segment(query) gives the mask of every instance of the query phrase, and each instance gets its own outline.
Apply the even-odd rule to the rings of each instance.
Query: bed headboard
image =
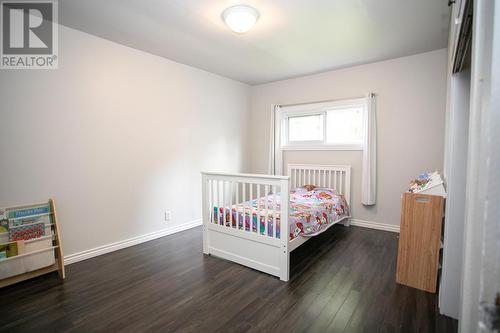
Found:
[[[313,185],[327,187],[335,189],[340,194],[344,195],[348,203],[350,203],[350,193],[351,173],[351,169],[350,165],[323,165],[301,164],[288,164],[287,171],[287,175],[290,176],[290,188],[294,188],[306,185]]]

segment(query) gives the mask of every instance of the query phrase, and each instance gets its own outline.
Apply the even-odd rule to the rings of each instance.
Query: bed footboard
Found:
[[[288,245],[289,176],[280,176],[241,174],[211,173],[204,173],[202,174],[203,222],[203,252],[210,255],[214,255],[278,277],[285,282],[289,280],[289,252]]]

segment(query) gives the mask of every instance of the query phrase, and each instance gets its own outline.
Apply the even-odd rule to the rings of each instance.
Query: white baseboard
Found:
[[[399,233],[400,229],[399,225],[387,224],[377,222],[361,220],[359,219],[351,219],[350,221],[351,225],[356,226],[374,229],[387,231]]]
[[[67,265],[91,258],[128,247],[142,243],[179,232],[202,225],[202,220],[198,219],[187,223],[160,230],[147,234],[112,243],[76,253],[68,255],[64,257],[65,265]]]

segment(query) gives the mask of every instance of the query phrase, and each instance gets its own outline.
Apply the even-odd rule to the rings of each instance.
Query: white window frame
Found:
[[[363,108],[363,121],[365,129],[367,128],[367,117],[366,113],[367,109],[367,102],[365,98],[360,98],[358,99],[352,99],[327,102],[304,104],[289,106],[285,106],[281,107],[281,116],[282,150],[294,151],[307,150],[345,150],[356,151],[363,150],[364,146],[363,144],[354,143],[350,144],[335,144],[327,143],[327,133],[326,129],[327,125],[326,114],[329,111],[336,109],[341,109],[359,107]],[[323,114],[323,140],[307,141],[290,141],[288,136],[289,118],[300,116],[306,116],[319,115]],[[366,136],[366,129],[364,134]]]

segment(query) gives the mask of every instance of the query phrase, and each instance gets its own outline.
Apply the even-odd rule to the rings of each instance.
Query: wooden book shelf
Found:
[[[434,293],[436,293],[439,264],[439,257],[441,245],[441,237],[444,203],[444,198],[440,196],[421,194],[403,193],[402,203],[400,233],[396,277],[396,282],[402,284],[419,289]]]
[[[38,269],[9,277],[4,279],[0,279],[0,288],[33,278],[38,276],[57,271],[60,278],[64,280],[65,276],[64,259],[61,239],[56,208],[54,199],[50,199],[48,202],[50,209],[49,215],[51,216],[52,240],[55,262],[51,265]],[[9,209],[19,209],[28,208],[41,205],[47,205],[46,201],[45,203],[30,205],[13,207]]]

